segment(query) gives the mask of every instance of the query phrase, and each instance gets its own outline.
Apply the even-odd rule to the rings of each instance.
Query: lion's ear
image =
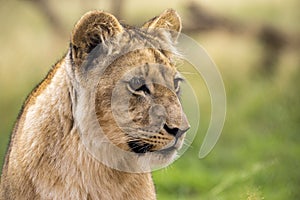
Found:
[[[99,44],[104,43],[106,40],[123,31],[123,27],[115,17],[111,14],[100,11],[91,11],[83,15],[80,19],[75,26],[72,32],[71,40],[71,44],[72,58],[75,64],[78,65],[82,64],[82,61],[86,59],[87,55]]]
[[[150,20],[143,25],[142,28],[150,29],[154,29],[159,28],[169,30],[172,37],[173,41],[176,41],[181,31],[182,27],[181,19],[177,12],[175,10],[171,9],[167,9],[160,15]]]

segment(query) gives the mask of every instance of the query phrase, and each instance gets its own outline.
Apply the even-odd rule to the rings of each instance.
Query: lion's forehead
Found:
[[[168,57],[168,62],[173,62],[177,57],[181,57],[173,43],[166,39],[166,36],[163,34],[159,34],[159,30],[153,33],[144,31],[143,29],[135,28],[126,28],[124,32],[121,33],[117,36],[110,39],[106,41],[106,45],[102,45],[99,53],[105,56],[101,58],[109,59],[110,58],[115,59],[125,55],[130,55],[130,51],[131,52],[146,52],[153,55],[147,55],[147,57],[155,57],[156,60],[163,60]],[[135,57],[136,59],[139,55],[137,53]]]
[[[170,88],[172,88],[174,78],[176,78],[177,77],[179,73],[174,66],[169,64],[170,63],[155,63],[147,62],[147,60],[146,60],[140,65],[136,65],[125,70],[123,78],[125,82],[129,82],[131,79],[135,77],[144,79],[146,84],[148,85],[155,84],[161,85]]]

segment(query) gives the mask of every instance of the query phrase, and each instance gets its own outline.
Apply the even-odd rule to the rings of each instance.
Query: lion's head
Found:
[[[155,165],[164,165],[172,161],[177,150],[181,148],[186,132],[190,127],[179,100],[180,90],[180,83],[183,79],[175,67],[175,61],[177,54],[174,45],[181,29],[181,23],[180,18],[174,10],[167,10],[159,16],[145,23],[141,28],[131,27],[120,23],[113,15],[99,11],[90,12],[84,15],[75,26],[72,36],[69,54],[72,68],[69,72],[74,86],[73,96],[74,114],[84,142],[90,152],[103,162],[103,157],[110,156],[109,160],[116,160],[118,167],[126,165],[120,161],[125,159],[127,164],[131,163],[125,155],[129,154],[138,159],[144,158]]]

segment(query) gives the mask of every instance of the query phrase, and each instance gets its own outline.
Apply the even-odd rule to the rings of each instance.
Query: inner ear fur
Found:
[[[182,27],[181,19],[177,12],[175,10],[171,9],[166,9],[162,14],[158,16],[153,18],[147,22],[142,26],[142,28],[151,29],[155,29],[159,28],[169,30],[171,35],[174,42],[176,41],[181,31]]]
[[[71,44],[72,58],[74,62],[77,66],[82,64],[83,60],[87,57],[88,53],[92,51],[98,44],[103,43],[109,38],[123,31],[123,27],[116,18],[112,15],[108,13],[101,11],[90,11],[81,17],[81,18],[76,24],[72,32],[71,40]]]

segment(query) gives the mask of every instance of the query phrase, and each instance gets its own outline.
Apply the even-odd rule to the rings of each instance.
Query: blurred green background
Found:
[[[201,119],[197,135],[193,143],[186,153],[169,168],[153,172],[159,200],[172,199],[182,199],[226,200],[239,199],[256,200],[260,199],[285,200],[295,200],[300,199],[300,52],[300,22],[300,2],[296,0],[265,0],[239,1],[235,0],[195,1],[192,5],[190,1],[176,0],[156,0],[148,1],[128,0],[118,1],[98,0],[71,0],[62,2],[57,0],[42,1],[36,0],[2,0],[0,10],[0,165],[2,165],[10,134],[15,120],[23,102],[32,89],[45,75],[51,66],[67,51],[69,36],[75,22],[88,10],[101,9],[115,12],[125,23],[138,25],[170,7],[176,9],[182,17],[185,33],[199,42],[207,51],[218,66],[224,80],[227,94],[227,119],[220,139],[212,152],[202,160],[198,158],[199,149],[207,129],[210,116],[210,107],[209,96],[204,84],[195,73],[185,73],[186,78],[196,86],[200,101]]]

